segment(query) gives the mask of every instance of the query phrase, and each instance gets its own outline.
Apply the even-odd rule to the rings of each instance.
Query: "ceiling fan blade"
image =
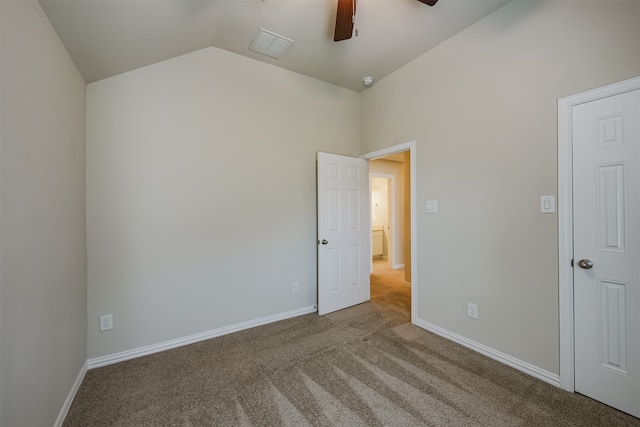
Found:
[[[339,41],[349,39],[352,37],[354,24],[355,8],[355,0],[338,0],[338,5],[337,9],[335,30],[334,37],[334,41]]]
[[[437,2],[439,0],[417,0],[419,1],[430,6],[434,6]]]

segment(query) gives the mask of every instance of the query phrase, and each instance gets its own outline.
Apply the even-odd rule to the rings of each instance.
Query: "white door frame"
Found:
[[[559,284],[560,372],[560,388],[574,393],[575,380],[574,318],[573,268],[570,263],[573,258],[573,205],[572,194],[573,180],[572,157],[572,108],[577,105],[635,90],[640,88],[640,77],[630,79],[559,99],[558,104],[558,216]]]
[[[395,176],[390,174],[378,173],[371,173],[371,169],[369,173],[370,178],[380,178],[389,180],[389,184],[391,187],[391,198],[387,198],[387,203],[388,205],[387,210],[391,212],[390,218],[388,218],[388,223],[391,228],[391,233],[386,233],[391,235],[391,242],[388,246],[388,262],[391,268],[396,268],[396,236],[395,232],[396,228],[396,217],[395,202],[396,198],[395,189]],[[371,191],[371,185],[370,187],[370,193]],[[388,188],[387,195],[389,192]]]
[[[418,262],[417,261],[417,222],[416,199],[416,184],[417,180],[416,161],[416,140],[407,142],[364,154],[360,157],[366,160],[371,160],[406,151],[410,151],[410,199],[411,219],[410,223],[411,229],[411,276],[412,280],[411,295],[411,321],[414,325],[417,320],[417,298],[419,285],[417,269]],[[369,206],[372,204],[369,198]]]

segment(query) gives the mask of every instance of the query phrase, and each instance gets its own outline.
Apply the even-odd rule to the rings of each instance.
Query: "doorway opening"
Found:
[[[414,309],[415,305],[416,289],[412,284],[412,278],[416,275],[410,259],[416,255],[412,237],[415,232],[414,219],[414,199],[413,194],[415,174],[414,160],[415,154],[415,142],[411,142],[362,156],[369,161],[371,225],[371,271],[370,282],[372,302],[385,306],[414,321],[416,314]]]

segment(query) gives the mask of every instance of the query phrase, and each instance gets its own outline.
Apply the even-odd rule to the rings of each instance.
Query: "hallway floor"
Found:
[[[371,283],[371,302],[377,305],[381,305],[392,309],[407,319],[411,319],[411,288],[405,284],[404,277],[404,269],[392,269],[386,259],[373,259],[373,272],[370,277]]]

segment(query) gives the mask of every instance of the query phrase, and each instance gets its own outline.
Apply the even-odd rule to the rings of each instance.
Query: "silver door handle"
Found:
[[[578,262],[578,266],[584,269],[591,269],[593,266],[593,262],[587,259],[582,259]]]
[[[324,245],[328,244],[328,241],[325,239],[324,238],[321,242],[323,246]]]

